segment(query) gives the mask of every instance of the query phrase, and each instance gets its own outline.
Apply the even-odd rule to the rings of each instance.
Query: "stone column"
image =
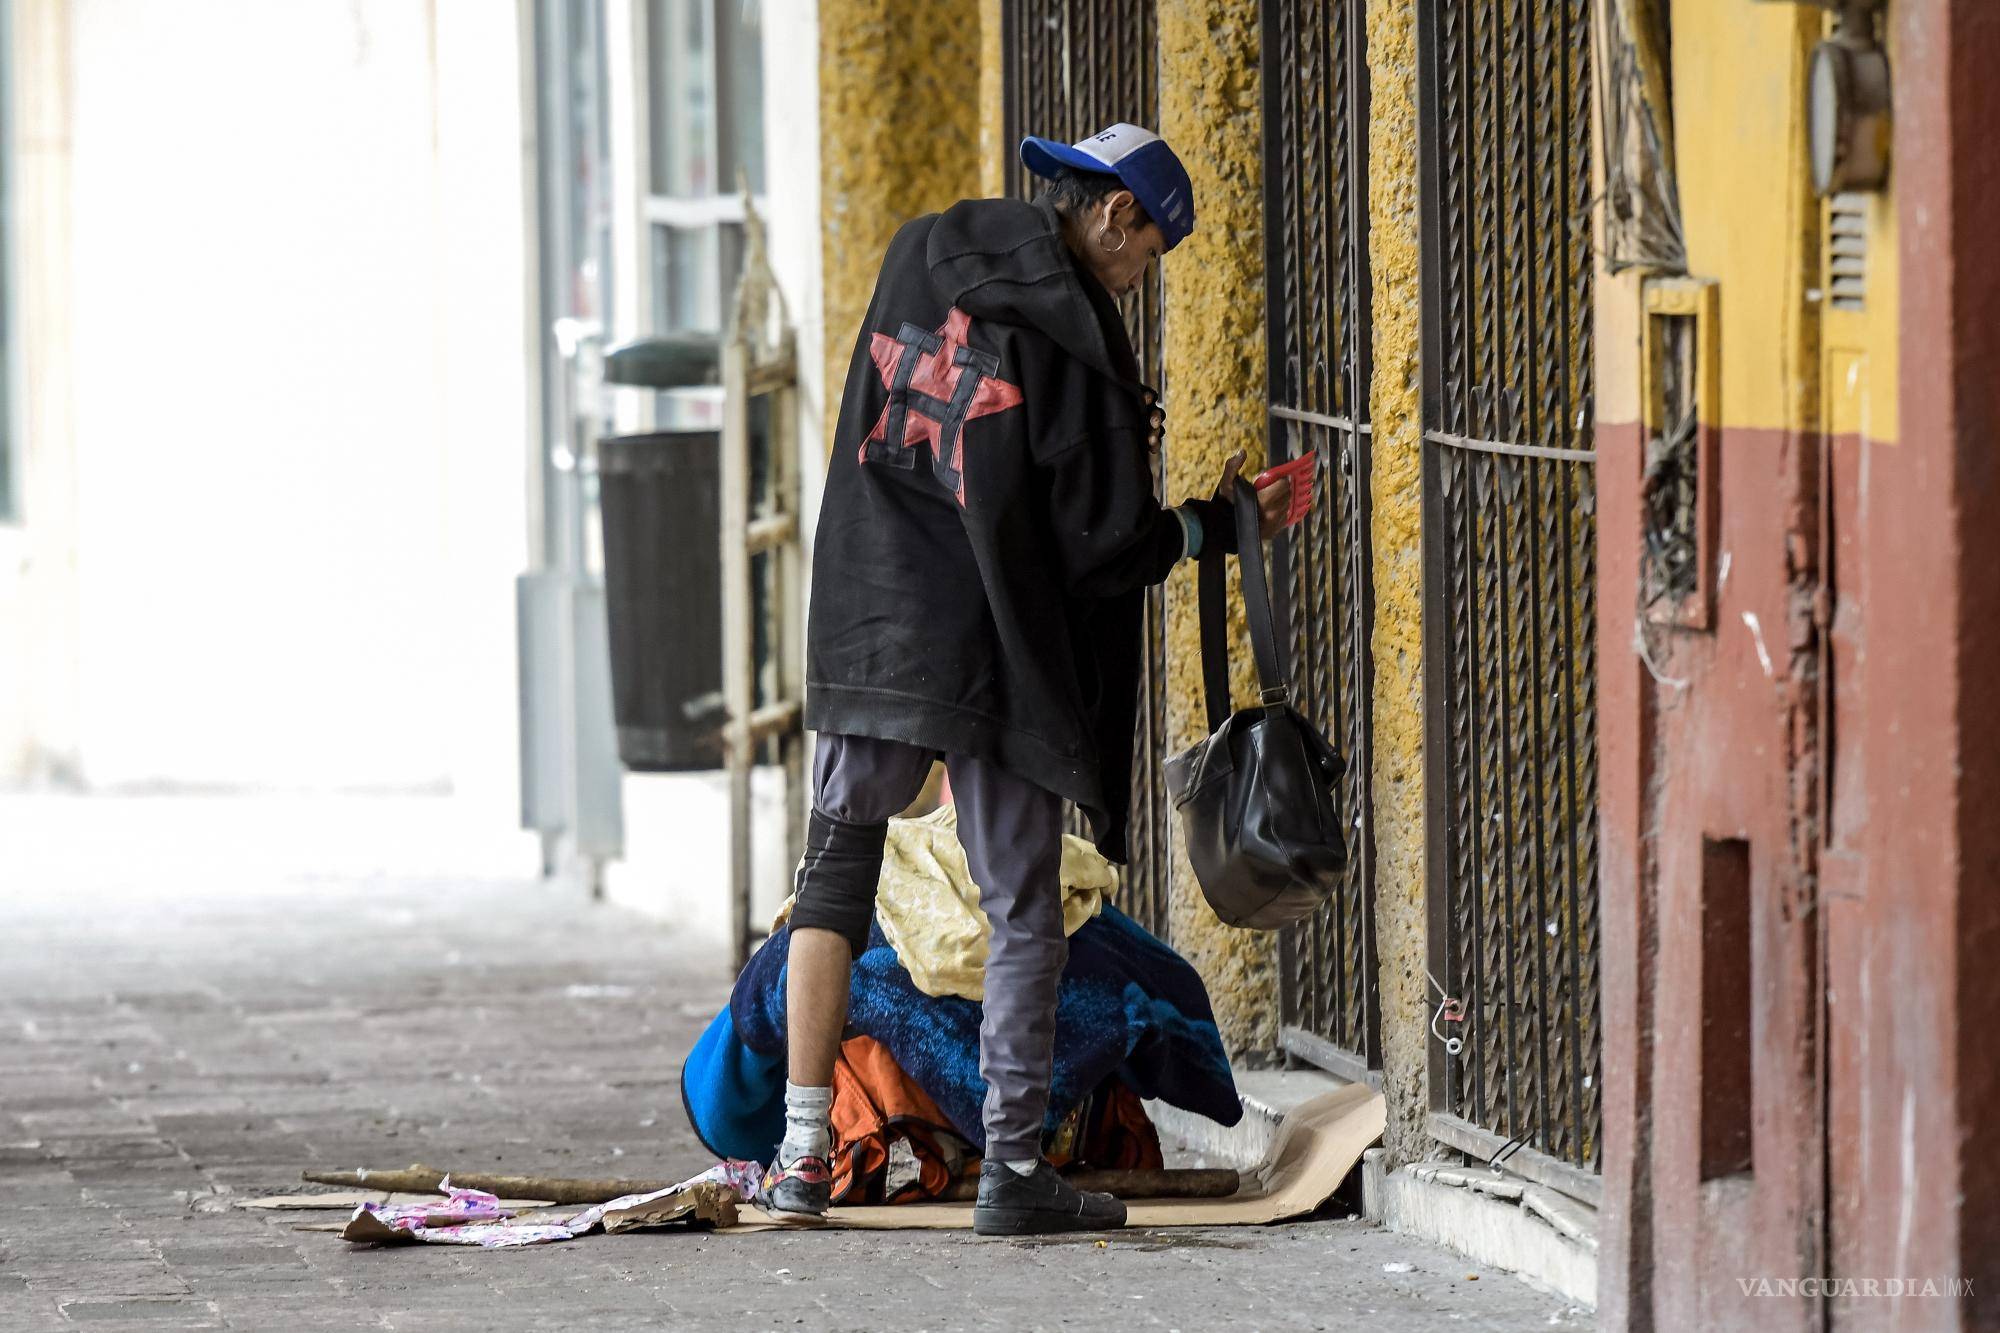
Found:
[[[820,102],[827,436],[831,441],[854,342],[888,243],[902,222],[980,193],[979,119],[982,0],[938,0],[922,4],[896,4],[886,0],[820,0]]]
[[[1005,63],[1003,48],[1004,23],[1003,0],[979,0],[979,78],[978,137],[980,170],[979,191],[983,197],[1001,197],[1005,192],[1005,171],[1015,146],[1005,141],[1004,107]]]
[[[1417,0],[1367,0],[1366,47],[1370,82],[1368,251],[1372,286],[1373,368],[1370,390],[1373,590],[1372,797],[1376,863],[1376,915],[1383,1080],[1389,1115],[1384,1139],[1393,1166],[1427,1153],[1429,1003],[1426,966],[1421,513],[1420,245]]]
[[[1223,461],[1238,448],[1248,451],[1247,476],[1262,465],[1266,439],[1266,386],[1259,7],[1255,0],[1191,0],[1159,6],[1160,131],[1182,157],[1194,187],[1197,228],[1164,262],[1166,321],[1167,495],[1169,503],[1212,493]],[[1200,970],[1210,989],[1221,1032],[1233,1053],[1268,1052],[1276,1047],[1276,936],[1224,927],[1203,901],[1176,835],[1171,910],[1172,943]],[[1176,751],[1205,734],[1195,583],[1192,569],[1184,566],[1167,586],[1168,734]],[[1253,697],[1249,651],[1239,609],[1234,613],[1233,681],[1239,701]]]

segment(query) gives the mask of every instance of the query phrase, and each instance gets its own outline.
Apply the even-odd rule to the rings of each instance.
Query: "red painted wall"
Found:
[[[1837,1195],[1852,1201],[1853,1244],[1841,1256],[1858,1276],[1969,1277],[1974,1293],[1964,1304],[1924,1298],[1853,1303],[1851,1327],[1896,1328],[2000,1328],[2000,1143],[2000,1034],[1988,1012],[2000,966],[2000,436],[2000,254],[1994,243],[2000,211],[2000,76],[2000,8],[1985,0],[1905,0],[1890,7],[1895,56],[1893,186],[1901,232],[1899,445],[1870,459],[1859,552],[1866,625],[1860,672],[1864,712],[1859,763],[1865,775],[1866,824],[1857,836],[1859,894],[1841,931],[1868,984],[1840,1025],[1857,1024],[1853,1123],[1834,1140],[1829,1160]]]
[[[1633,646],[1639,618],[1642,429],[1630,424],[1599,429],[1601,656],[1606,1024],[1625,1060],[1606,1054],[1606,1191],[1615,1255],[1607,1255],[1605,1320],[1609,1327],[1807,1329],[1811,1311],[1795,1302],[1746,1298],[1737,1279],[1818,1273],[1820,1145],[1815,1072],[1815,930],[1795,815],[1796,791],[1811,782],[1811,747],[1798,744],[1812,711],[1809,568],[1793,562],[1815,550],[1806,497],[1815,479],[1817,441],[1786,432],[1724,427],[1720,433],[1721,506],[1713,630],[1649,630],[1650,671]],[[1733,1127],[1749,1121],[1751,1170],[1732,1169]],[[1738,842],[1748,843],[1748,903],[1734,870]],[[1713,1178],[1704,1180],[1704,1140]]]
[[[1604,1325],[1639,1328],[2000,1329],[2000,1024],[1988,1011],[2000,973],[2000,244],[2000,7],[1989,0],[1893,0],[1894,198],[1900,238],[1899,418],[1879,442],[1720,426],[1719,591],[1712,631],[1652,633],[1654,674],[1633,650],[1639,584],[1641,429],[1630,422],[1599,427],[1605,1101]],[[1970,1279],[1971,1297],[1746,1298],[1737,1278]],[[1727,1160],[1729,1087],[1743,1066],[1715,1043],[1744,995],[1750,1006],[1752,1171],[1703,1180],[1702,1159]],[[1732,838],[1749,843],[1748,947],[1740,958],[1703,933],[1705,883],[1734,882]],[[1836,765],[1830,823],[1816,800],[1824,760]],[[1630,338],[1636,330],[1601,325],[1601,339]],[[1814,602],[1829,571],[1840,596]]]

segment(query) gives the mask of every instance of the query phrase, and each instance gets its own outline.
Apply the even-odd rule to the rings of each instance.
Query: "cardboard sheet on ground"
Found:
[[[1364,1084],[1352,1084],[1301,1104],[1283,1118],[1266,1161],[1255,1172],[1245,1172],[1239,1193],[1223,1198],[1130,1201],[1128,1205],[1128,1228],[1194,1227],[1265,1224],[1310,1214],[1330,1198],[1367,1149],[1382,1136],[1387,1118],[1382,1093]],[[928,1203],[833,1209],[819,1229],[971,1229],[971,1203]],[[738,1222],[725,1233],[800,1227],[774,1220],[754,1206],[739,1207]]]

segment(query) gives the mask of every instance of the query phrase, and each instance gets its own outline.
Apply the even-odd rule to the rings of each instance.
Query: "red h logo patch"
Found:
[[[970,316],[954,306],[942,328],[932,333],[905,322],[897,337],[873,333],[870,354],[890,395],[882,414],[861,447],[859,459],[909,469],[916,465],[916,445],[927,442],[932,454],[934,475],[965,505],[962,428],[967,420],[1013,408],[1023,402],[1020,387],[998,378],[999,357],[967,346]]]

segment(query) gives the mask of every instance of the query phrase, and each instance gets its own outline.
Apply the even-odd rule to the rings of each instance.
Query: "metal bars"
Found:
[[[1590,0],[1439,0],[1421,9],[1424,266],[1424,559],[1431,970],[1444,1013],[1432,1051],[1433,1131],[1461,1149],[1508,1147],[1564,1188],[1590,1193],[1600,1141],[1596,803],[1594,450],[1591,425]]]
[[[1020,165],[1014,148],[1028,132],[1072,143],[1120,121],[1151,127],[1157,124],[1157,38],[1153,0],[1009,0],[1003,7],[1005,149],[1009,192],[1029,199],[1038,187]],[[1161,767],[1167,746],[1164,606],[1161,588],[1146,593],[1139,729],[1134,748],[1129,864],[1124,868],[1118,906],[1163,940],[1168,934],[1169,809]],[[1122,310],[1145,377],[1165,398],[1163,292],[1159,268],[1155,264],[1139,291],[1123,301]],[[1164,457],[1155,461],[1155,486],[1163,485]]]
[[[1313,918],[1281,936],[1281,1040],[1288,1052],[1355,1078],[1379,1065],[1370,781],[1370,627],[1372,623],[1369,454],[1370,288],[1366,246],[1368,89],[1362,0],[1264,0],[1262,52],[1271,455],[1319,455],[1323,468],[1313,511],[1278,547],[1278,588],[1290,645],[1295,702],[1338,747],[1348,764],[1339,795],[1351,855],[1338,892]]]
[[[1030,133],[1066,142],[1078,141],[1120,120],[1151,128],[1157,124],[1157,40],[1154,4],[1149,0],[1011,0],[1003,6],[1005,154],[1007,190],[1021,198],[1032,198],[1040,188],[1021,166],[1015,149],[1022,137]],[[1140,291],[1123,303],[1127,326],[1148,382],[1159,387],[1163,369],[1162,285],[1159,266],[1154,265]]]

